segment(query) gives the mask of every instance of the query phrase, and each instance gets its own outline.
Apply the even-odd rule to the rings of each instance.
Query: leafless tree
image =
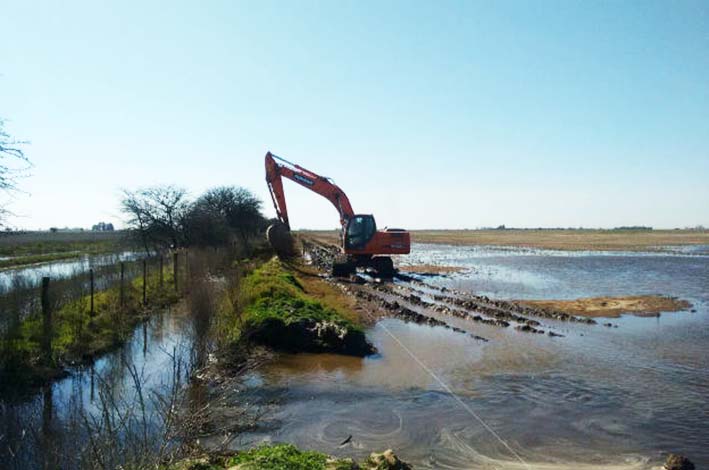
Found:
[[[169,185],[145,188],[135,191],[124,191],[120,209],[128,216],[127,225],[136,232],[148,254],[152,245],[155,249],[176,248],[184,244],[185,240],[184,235],[187,212],[190,206],[184,189]]]
[[[5,130],[5,120],[0,118],[0,190],[8,192],[17,190],[17,181],[24,173],[28,168],[30,164],[22,148],[27,142],[14,139]],[[9,212],[4,205],[0,205],[0,226],[2,226]]]

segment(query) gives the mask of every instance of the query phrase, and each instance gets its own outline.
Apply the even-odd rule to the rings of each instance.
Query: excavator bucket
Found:
[[[267,238],[270,244],[278,256],[282,258],[288,258],[294,256],[296,251],[293,238],[288,227],[281,222],[276,222],[268,227],[266,233]]]

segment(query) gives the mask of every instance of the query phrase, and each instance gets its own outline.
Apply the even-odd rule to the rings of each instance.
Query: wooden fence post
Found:
[[[164,258],[162,255],[162,253],[160,253],[159,255],[159,259],[160,279],[160,286],[162,289],[164,282],[164,276],[163,272]]]
[[[90,278],[90,315],[92,318],[95,314],[94,303],[94,272],[93,268],[89,270]]]
[[[49,288],[50,278],[46,276],[42,278],[41,297],[41,304],[43,323],[43,331],[42,346],[44,358],[47,362],[51,362],[52,356],[52,319],[49,295]]]
[[[182,289],[186,292],[188,292],[190,284],[189,269],[189,253],[187,249],[185,249],[183,253],[184,254],[185,262],[185,273],[184,284],[186,286]]]
[[[124,289],[124,277],[125,269],[124,262],[120,262],[120,306],[122,310],[125,304]]]
[[[143,258],[143,282],[142,291],[143,297],[142,302],[144,307],[147,303],[147,259]]]
[[[174,253],[173,254],[173,266],[174,288],[177,293],[178,287],[178,253],[176,252]]]

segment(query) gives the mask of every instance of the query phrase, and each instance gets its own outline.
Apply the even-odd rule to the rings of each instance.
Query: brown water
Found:
[[[700,468],[709,465],[709,295],[709,259],[706,255],[566,254],[557,252],[501,250],[465,252],[457,247],[439,247],[421,261],[466,266],[470,271],[433,282],[481,293],[480,284],[502,297],[563,297],[647,293],[678,295],[691,301],[697,311],[664,314],[657,318],[624,317],[613,321],[619,328],[544,322],[567,336],[559,338],[528,334],[447,318],[448,322],[491,340],[487,344],[447,329],[410,324],[385,318],[367,332],[381,354],[365,359],[328,355],[283,355],[248,378],[247,396],[279,402],[260,431],[243,436],[236,448],[262,441],[285,441],[339,455],[364,457],[372,450],[390,447],[419,468],[657,468],[668,450],[688,455]],[[351,435],[352,441],[341,448],[339,444]]]

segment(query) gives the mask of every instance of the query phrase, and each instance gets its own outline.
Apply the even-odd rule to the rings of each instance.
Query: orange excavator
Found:
[[[279,221],[268,228],[267,237],[278,254],[286,254],[292,250],[292,241],[290,237],[290,227],[283,185],[282,176],[289,179],[329,200],[335,207],[339,213],[342,230],[340,239],[341,243],[341,255],[333,262],[332,272],[333,276],[348,276],[356,272],[357,267],[374,269],[380,277],[391,277],[394,273],[392,257],[386,255],[410,253],[410,234],[407,230],[388,228],[378,231],[373,214],[355,214],[346,194],[329,178],[324,177],[268,152],[265,157],[266,179]]]

